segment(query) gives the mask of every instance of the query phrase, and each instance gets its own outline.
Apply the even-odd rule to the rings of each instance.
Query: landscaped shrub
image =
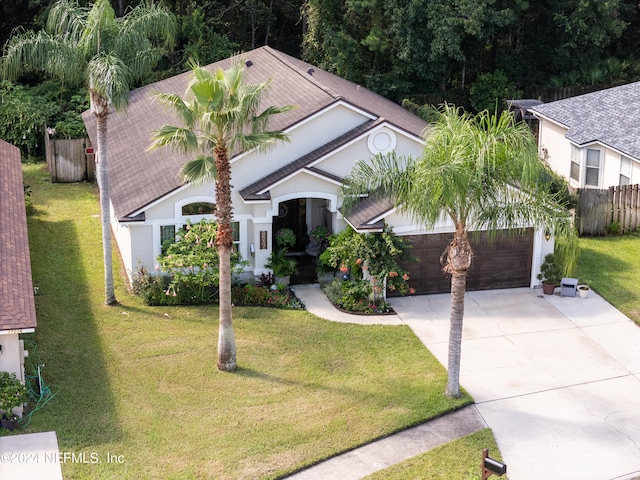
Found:
[[[381,287],[386,283],[387,288],[403,295],[415,292],[408,285],[409,276],[400,266],[400,261],[413,261],[417,260],[410,254],[410,245],[401,237],[396,236],[386,225],[382,232],[367,234],[360,234],[349,228],[338,234],[330,236],[328,248],[320,255],[319,259],[324,265],[339,269],[344,274],[348,274],[351,279],[358,280],[364,278],[363,271],[367,271],[376,286],[373,293],[376,298],[380,296],[385,297]]]
[[[246,306],[261,306],[287,309],[302,310],[306,307],[293,293],[289,288],[283,285],[276,287],[259,286],[249,284],[241,286],[234,286],[232,289],[232,303],[237,306],[243,305]]]
[[[188,284],[188,277],[182,277],[181,281],[177,283],[167,276],[160,274],[149,274],[144,267],[140,267],[133,280],[132,287],[133,292],[142,298],[147,305],[154,306],[169,306],[218,303],[218,291],[217,286],[211,285],[203,290],[198,283],[194,284]],[[288,287],[281,285],[277,287],[272,286],[256,285],[246,284],[248,285],[233,285],[232,290],[232,304],[239,306],[258,306],[299,310],[303,310],[305,306]]]
[[[324,286],[325,293],[332,304],[342,309],[350,312],[359,313],[378,314],[391,312],[392,310],[388,302],[379,298],[371,299],[373,288],[370,282],[365,280],[346,280],[336,279],[332,282]]]
[[[193,277],[185,275],[178,281],[169,276],[161,274],[149,274],[144,267],[140,267],[133,279],[132,285],[132,289],[134,293],[142,298],[147,305],[154,306],[169,306],[212,303],[217,301],[217,292],[218,290],[216,285],[208,285],[202,286],[199,280],[193,281]]]

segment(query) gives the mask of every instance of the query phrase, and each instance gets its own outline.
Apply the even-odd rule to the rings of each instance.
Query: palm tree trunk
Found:
[[[99,189],[99,196],[101,212],[101,219],[104,269],[105,287],[105,304],[110,305],[117,303],[114,287],[110,219],[110,198],[108,172],[107,149],[107,106],[96,114],[97,120],[97,178]]]
[[[232,319],[231,294],[231,277],[230,260],[231,248],[218,248],[220,266],[219,267],[220,278],[219,283],[219,324],[218,347],[218,357],[217,368],[222,371],[229,372],[237,369],[235,340]]]
[[[456,273],[452,275],[451,282],[450,328],[449,337],[448,362],[448,378],[446,390],[446,395],[456,398],[460,397],[460,391],[459,378],[461,359],[461,346],[463,326],[464,306],[464,298],[466,290],[466,270],[462,273]]]
[[[464,311],[464,298],[466,291],[467,270],[471,264],[472,252],[467,233],[463,224],[459,224],[453,239],[446,252],[447,261],[443,268],[445,272],[451,274],[451,291],[450,324],[448,359],[448,378],[446,390],[446,395],[456,398],[460,397],[460,387],[459,380],[461,360],[461,347]]]
[[[214,153],[217,173],[216,186],[216,215],[218,223],[218,229],[216,241],[219,257],[219,327],[217,368],[222,371],[229,372],[237,369],[236,356],[236,348],[232,320],[231,293],[231,252],[233,244],[231,224],[232,214],[231,191],[231,169],[227,154],[226,145],[218,145]]]

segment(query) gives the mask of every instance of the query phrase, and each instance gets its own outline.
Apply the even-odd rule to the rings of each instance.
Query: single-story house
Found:
[[[34,333],[37,322],[31,268],[20,149],[0,139],[0,229],[2,241],[0,241],[0,371],[7,371],[15,374],[23,382],[25,381],[24,370],[24,343],[19,337],[21,333]]]
[[[535,115],[539,121],[538,139],[541,156],[546,160],[553,170],[565,177],[573,188],[595,188],[602,189],[614,186],[640,183],[640,136],[637,132],[637,120],[640,115],[640,81],[620,86],[531,107],[529,111]]]
[[[242,257],[250,262],[245,274],[257,276],[267,271],[264,266],[272,250],[275,232],[284,227],[291,228],[300,241],[292,250],[304,253],[309,231],[317,225],[327,226],[331,232],[341,231],[348,223],[360,231],[375,231],[385,221],[399,235],[408,236],[414,247],[413,254],[423,260],[411,269],[412,285],[420,293],[449,291],[449,284],[440,271],[438,259],[454,228],[446,222],[427,232],[384,202],[367,202],[345,219],[341,214],[338,193],[341,180],[358,160],[394,150],[398,155],[420,155],[424,144],[421,136],[427,124],[397,104],[371,91],[269,47],[262,47],[243,54],[246,82],[255,83],[272,79],[271,89],[263,105],[297,105],[296,109],[274,117],[271,128],[286,131],[291,141],[279,143],[269,152],[239,152],[231,158],[233,191],[235,242]],[[141,264],[152,272],[165,240],[174,238],[176,231],[189,220],[196,222],[203,218],[214,218],[215,192],[212,184],[195,185],[184,183],[177,173],[187,159],[169,150],[145,151],[152,141],[151,133],[165,123],[177,124],[174,114],[152,99],[155,93],[184,94],[190,77],[188,72],[131,91],[127,112],[109,113],[108,144],[112,227],[126,270],[131,279]],[[482,242],[476,249],[477,260],[470,277],[469,288],[487,288],[535,285],[538,266],[549,247],[542,233],[529,229],[525,234],[493,243]],[[97,146],[95,119],[86,111],[84,117],[92,144]],[[234,60],[226,59],[209,66],[229,68]]]

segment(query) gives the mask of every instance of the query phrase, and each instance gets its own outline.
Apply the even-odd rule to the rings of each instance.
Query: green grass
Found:
[[[360,326],[323,321],[307,312],[235,307],[234,314],[239,370],[232,374],[216,371],[217,307],[148,307],[127,291],[120,277],[117,286],[118,306],[104,306],[99,207],[92,184],[51,184],[41,166],[27,165],[24,170],[26,182],[32,185],[35,214],[28,219],[34,283],[41,290],[36,299],[38,322],[36,333],[26,336],[36,342],[45,381],[58,392],[51,402],[33,415],[26,432],[56,430],[61,452],[95,454],[101,464],[64,463],[64,479],[195,479],[276,478],[333,455],[426,420],[471,402],[469,395],[453,401],[445,396],[446,372],[407,326]],[[107,463],[107,455],[119,456],[123,463]]]
[[[481,480],[480,466],[482,458],[482,449],[487,448],[492,459],[502,460],[490,429],[487,428],[436,448],[426,453],[415,457],[366,477],[367,480],[422,480],[426,478],[430,480]],[[506,475],[501,479],[507,479]]]
[[[640,234],[622,236],[589,238],[580,238],[581,255],[578,263],[576,276],[579,278],[579,282],[587,284],[594,290],[631,319],[640,325],[640,293],[637,288],[640,284]]]

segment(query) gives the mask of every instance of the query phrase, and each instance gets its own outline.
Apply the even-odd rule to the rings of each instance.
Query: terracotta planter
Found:
[[[553,295],[556,287],[558,286],[555,284],[550,284],[544,283],[542,284],[543,292],[546,295]]]

